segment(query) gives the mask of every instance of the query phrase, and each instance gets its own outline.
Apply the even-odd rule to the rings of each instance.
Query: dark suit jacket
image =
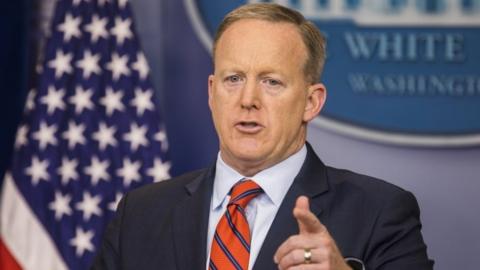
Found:
[[[263,244],[254,266],[255,270],[278,269],[273,261],[273,255],[282,242],[292,235],[298,233],[298,227],[292,213],[296,198],[300,195],[307,195],[310,199],[311,209],[328,229],[344,256],[358,258],[364,262],[367,270],[422,270],[432,269],[433,262],[428,259],[420,230],[419,210],[416,200],[412,194],[385,182],[366,176],[325,166],[315,154],[309,145],[307,158],[284,199]],[[137,270],[150,269],[172,269],[185,270],[206,269],[206,242],[209,212],[215,168],[213,167],[180,176],[170,180],[143,187],[128,193],[119,205],[116,217],[106,231],[104,241],[92,269],[133,269]]]

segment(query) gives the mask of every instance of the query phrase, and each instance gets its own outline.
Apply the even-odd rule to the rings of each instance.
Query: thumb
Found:
[[[325,228],[315,215],[310,211],[309,202],[308,198],[305,196],[301,196],[297,198],[295,207],[293,211],[293,214],[296,219],[298,223],[299,229],[299,234],[312,233],[319,233],[325,230]]]

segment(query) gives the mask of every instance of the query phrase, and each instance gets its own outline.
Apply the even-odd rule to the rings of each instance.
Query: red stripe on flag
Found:
[[[7,270],[20,270],[22,269],[15,259],[11,254],[1,239],[0,240],[0,269]]]

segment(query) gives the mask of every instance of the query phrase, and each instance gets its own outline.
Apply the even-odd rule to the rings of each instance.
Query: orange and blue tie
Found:
[[[236,183],[232,188],[228,205],[225,213],[220,220],[217,226],[212,242],[209,265],[209,270],[247,270],[249,262],[251,237],[249,225],[245,213],[245,209],[249,202],[263,191],[253,180],[246,180]]]

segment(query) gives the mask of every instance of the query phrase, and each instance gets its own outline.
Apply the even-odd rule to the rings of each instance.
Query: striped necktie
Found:
[[[248,268],[250,253],[250,244],[251,238],[249,225],[245,213],[245,209],[250,201],[263,191],[253,180],[245,180],[235,184],[232,189],[230,199],[225,213],[220,220],[218,224],[213,238],[212,243],[209,265],[209,270],[247,270]]]

